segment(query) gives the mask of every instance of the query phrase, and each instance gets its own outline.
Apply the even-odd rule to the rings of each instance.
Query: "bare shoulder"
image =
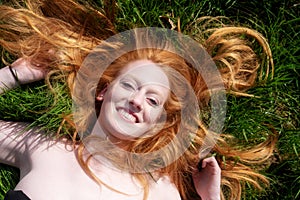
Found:
[[[171,182],[169,177],[167,176],[163,176],[161,177],[160,177],[158,181],[157,181],[152,185],[151,190],[152,190],[149,195],[149,199],[157,199],[162,200],[166,199],[181,200],[181,198],[179,192],[174,184]]]
[[[47,139],[43,133],[38,127],[34,128],[29,128],[27,123],[19,122],[9,122],[0,120],[0,162],[11,165],[19,168],[20,162],[20,158],[25,156],[25,154],[29,154],[40,144],[44,143]]]

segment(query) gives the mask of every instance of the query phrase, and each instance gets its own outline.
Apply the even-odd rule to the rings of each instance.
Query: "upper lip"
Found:
[[[129,109],[124,108],[120,108],[117,110],[121,109],[125,111],[134,117],[135,117],[136,121],[135,119],[135,122],[138,123],[141,121],[136,113]]]
[[[139,123],[140,121],[139,117],[135,114],[137,113],[135,113],[129,109],[130,110],[126,110],[128,113],[135,117],[136,121],[136,123]]]

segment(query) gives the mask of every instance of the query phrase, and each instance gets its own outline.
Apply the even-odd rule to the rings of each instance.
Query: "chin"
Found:
[[[131,141],[136,139],[142,137],[143,134],[130,134],[130,135],[125,133],[117,132],[119,133],[114,132],[116,133],[112,134],[113,136],[121,140],[127,140]]]

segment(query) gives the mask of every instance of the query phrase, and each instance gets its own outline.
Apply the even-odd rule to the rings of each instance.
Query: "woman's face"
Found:
[[[139,60],[130,63],[122,69],[118,77],[104,90],[98,94],[97,100],[103,100],[100,113],[98,120],[104,132],[120,139],[126,140],[143,136],[147,131],[151,130],[164,111],[164,105],[169,95],[169,82],[167,76],[159,66],[148,60]]]

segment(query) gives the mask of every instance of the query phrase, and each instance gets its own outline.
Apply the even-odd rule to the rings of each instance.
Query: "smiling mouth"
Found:
[[[138,123],[139,121],[137,117],[131,113],[123,109],[119,109],[118,111],[123,118],[128,121],[134,123]]]

